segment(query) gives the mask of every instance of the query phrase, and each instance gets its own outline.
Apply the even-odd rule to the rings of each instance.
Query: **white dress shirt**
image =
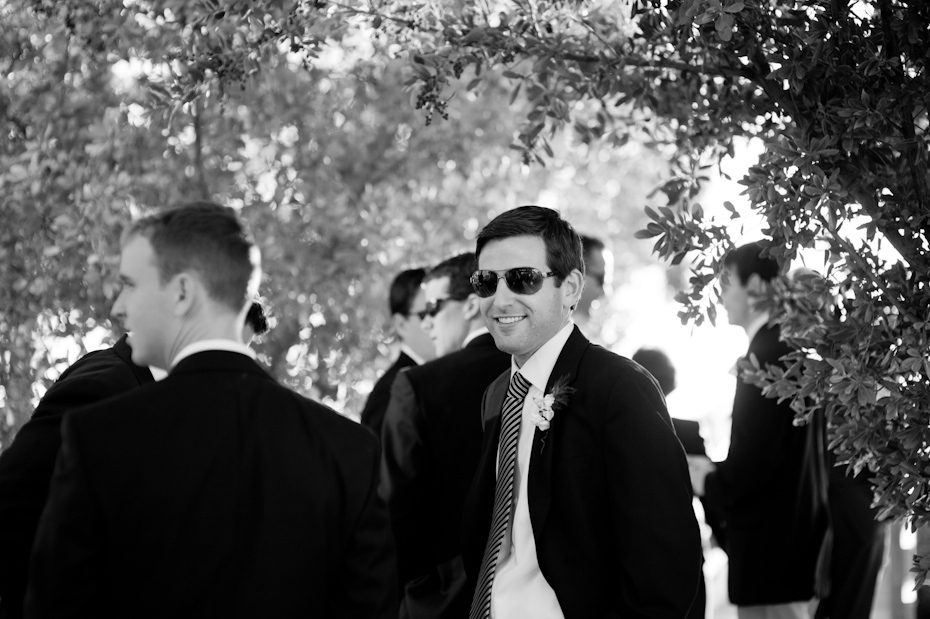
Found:
[[[512,359],[512,373],[518,370],[531,384],[523,405],[518,447],[514,494],[516,498],[511,539],[505,541],[492,585],[491,617],[499,619],[565,619],[556,595],[539,568],[534,535],[530,518],[526,482],[536,426],[532,419],[538,410],[534,400],[542,397],[554,366],[575,325],[570,321],[527,360],[520,369]]]
[[[409,357],[414,361],[416,365],[422,365],[425,361],[421,356],[414,351],[412,347],[404,343],[402,343],[400,347],[400,352],[407,355]]]
[[[222,351],[234,352],[246,355],[254,360],[256,356],[255,352],[248,346],[239,341],[224,339],[208,339],[191,343],[182,348],[171,363],[169,367],[173,368],[182,360],[187,357],[200,352],[217,350]]]

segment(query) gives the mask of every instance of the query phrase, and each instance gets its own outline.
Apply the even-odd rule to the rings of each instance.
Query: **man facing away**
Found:
[[[394,557],[386,511],[376,492],[379,445],[369,432],[325,407],[279,385],[256,364],[253,352],[241,342],[243,319],[260,274],[258,253],[231,209],[207,203],[194,203],[135,221],[124,238],[120,267],[123,288],[112,310],[130,332],[133,363],[170,368],[167,378],[66,416],[61,448],[34,546],[26,607],[26,617],[254,617],[259,616],[390,617],[396,610]]]
[[[382,481],[397,541],[399,573],[402,592],[401,617],[418,618],[437,617],[466,618],[471,594],[464,589],[465,579],[461,561],[460,531],[464,502],[477,462],[481,441],[480,403],[485,387],[509,365],[508,356],[497,349],[481,318],[478,300],[468,280],[475,267],[474,255],[466,252],[444,261],[429,272],[424,283],[427,305],[425,324],[442,358],[400,372],[394,383],[384,425]]]
[[[697,592],[701,567],[701,538],[693,511],[686,460],[654,380],[638,365],[589,342],[572,323],[571,312],[581,295],[584,277],[580,238],[555,210],[526,205],[499,215],[480,232],[477,241],[478,269],[471,279],[496,346],[513,356],[511,368],[490,385],[481,404],[485,430],[480,462],[465,514],[466,571],[476,585],[469,617],[507,619],[621,617],[682,618],[687,614]]]
[[[737,605],[740,619],[798,619],[808,617],[808,602],[813,596],[815,563],[820,539],[814,520],[811,490],[805,483],[804,456],[807,428],[793,426],[794,414],[788,403],[765,397],[760,389],[739,376],[734,400],[730,444],[726,460],[715,465],[705,457],[691,456],[691,472],[695,493],[703,497],[703,503],[724,519],[726,524],[726,549],[729,563],[728,589],[731,602]],[[750,341],[747,358],[755,357],[761,366],[777,364],[790,349],[780,338],[779,325],[769,325],[769,314],[757,304],[755,299],[780,272],[777,261],[763,254],[764,244],[757,242],[741,246],[726,255],[721,280],[721,299],[731,324],[743,327]]]
[[[435,357],[435,349],[432,342],[422,324],[425,306],[425,299],[421,284],[426,272],[421,268],[403,270],[395,277],[390,286],[389,297],[391,315],[392,329],[401,342],[400,352],[396,360],[376,382],[368,398],[361,414],[361,423],[372,430],[380,438],[384,418],[390,395],[391,386],[398,373],[405,368],[421,364]]]

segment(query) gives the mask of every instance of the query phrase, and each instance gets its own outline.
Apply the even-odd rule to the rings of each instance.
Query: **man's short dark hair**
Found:
[[[124,243],[136,235],[146,238],[152,246],[160,279],[162,284],[182,271],[191,270],[197,273],[211,298],[239,312],[254,295],[260,274],[260,260],[258,251],[251,241],[233,209],[210,202],[193,202],[150,215],[133,222],[124,237]]]
[[[764,250],[771,246],[769,241],[757,241],[743,245],[728,252],[724,258],[723,265],[728,269],[732,267],[738,278],[741,286],[745,286],[752,275],[757,274],[763,281],[768,282],[778,276],[781,270],[777,260],[767,255],[763,255]]]
[[[246,314],[245,322],[250,328],[256,336],[264,334],[269,330],[269,326],[263,303],[259,300],[253,300]]]
[[[474,292],[470,282],[470,277],[477,267],[475,253],[466,252],[451,257],[439,263],[427,273],[424,282],[445,277],[449,278],[448,294],[452,300],[464,300]]]
[[[657,381],[664,395],[667,395],[675,389],[676,383],[676,371],[669,358],[663,351],[656,349],[641,348],[633,354],[632,359],[650,372]]]
[[[424,268],[414,268],[402,271],[394,278],[390,286],[389,297],[389,306],[391,315],[398,314],[405,316],[409,316],[411,308],[425,276],[426,272]]]
[[[482,249],[488,242],[518,236],[537,236],[543,239],[546,249],[546,259],[548,268],[555,273],[557,287],[571,271],[577,269],[583,275],[585,271],[581,239],[570,223],[561,218],[558,211],[540,206],[528,205],[515,208],[498,215],[482,229],[477,238],[476,249],[476,256],[480,256]]]

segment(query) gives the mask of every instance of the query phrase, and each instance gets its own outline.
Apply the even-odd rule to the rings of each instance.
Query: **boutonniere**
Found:
[[[555,415],[556,411],[567,405],[570,394],[574,392],[574,388],[568,386],[568,376],[562,376],[554,382],[550,392],[541,396],[534,396],[533,400],[537,410],[532,414],[531,419],[534,424],[541,431],[546,433],[550,427],[551,422]],[[542,439],[545,441],[545,434]]]

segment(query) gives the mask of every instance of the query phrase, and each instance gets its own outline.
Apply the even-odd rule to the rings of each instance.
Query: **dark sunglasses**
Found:
[[[529,295],[534,294],[540,290],[545,279],[556,274],[551,271],[544,273],[538,269],[530,267],[519,267],[501,271],[485,270],[477,270],[470,276],[470,282],[478,297],[486,298],[495,295],[499,279],[504,279],[509,289],[516,294]]]
[[[445,298],[431,300],[426,303],[425,309],[416,313],[417,317],[421,320],[425,319],[427,316],[434,317],[441,311],[445,303],[449,301],[460,300],[449,297]]]

